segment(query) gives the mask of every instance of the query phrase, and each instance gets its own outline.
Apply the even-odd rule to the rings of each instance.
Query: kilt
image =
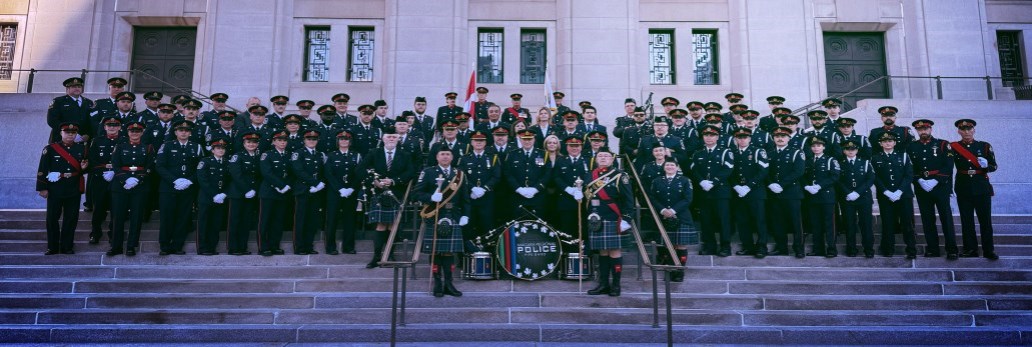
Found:
[[[437,234],[436,253],[453,253],[464,252],[464,241],[462,231],[463,227],[458,225],[456,220],[451,226],[451,230],[450,234],[443,230],[443,225],[438,227]],[[434,251],[434,246],[433,242],[434,236],[434,219],[424,219],[424,236],[422,252],[427,253]]]
[[[693,223],[680,223],[678,228],[674,231],[668,230],[668,236],[672,244],[679,245],[694,245],[699,244],[699,232],[694,227]]]
[[[368,223],[384,223],[389,224],[394,222],[394,220],[399,212],[399,207],[387,208],[380,206],[376,207],[370,207],[366,214]]]
[[[629,231],[620,236],[618,233],[619,223],[615,221],[602,221],[602,225],[599,231],[595,232],[589,232],[589,236],[587,248],[593,250],[622,249],[622,245],[625,239],[629,238]]]

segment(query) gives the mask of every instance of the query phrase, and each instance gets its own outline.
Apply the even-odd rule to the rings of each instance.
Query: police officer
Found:
[[[375,109],[373,105],[361,105],[358,109],[360,114],[357,122],[351,125],[348,130],[352,135],[352,148],[359,153],[368,153],[379,146],[382,133],[381,129],[375,127],[372,123]]]
[[[424,221],[424,242],[421,249],[432,256],[432,270],[434,282],[433,294],[436,298],[446,295],[461,297],[463,293],[455,288],[452,281],[456,254],[464,251],[464,245],[462,227],[468,225],[471,210],[469,186],[469,182],[463,171],[453,166],[454,159],[450,151],[440,151],[435,154],[436,164],[422,170],[413,189],[414,199],[425,204],[420,214]]]
[[[759,117],[759,112],[754,110],[747,110],[740,113],[741,121],[738,127],[749,128],[752,135],[751,136],[750,145],[758,148],[769,149],[772,145],[772,139],[769,132],[764,130],[757,125],[757,117]]]
[[[653,143],[658,143],[662,144],[664,148],[668,149],[668,154],[674,158],[679,162],[688,162],[690,155],[685,147],[683,139],[679,137],[669,134],[671,119],[665,116],[657,116],[654,121],[653,126],[653,134],[642,137],[638,146],[639,151],[635,162],[640,165],[652,159],[651,151],[645,150],[653,148]]]
[[[580,221],[568,216],[575,216],[583,198],[583,190],[587,176],[591,172],[588,168],[588,160],[582,155],[583,143],[582,137],[568,137],[563,141],[568,155],[559,157],[554,169],[550,176],[553,181],[553,185],[564,192],[559,194],[556,206],[559,216],[565,216],[559,219],[559,230],[568,234],[582,236],[581,232],[578,227]],[[575,248],[569,252],[575,253],[579,251]],[[566,113],[569,115],[573,111]]]
[[[318,130],[312,129],[304,132],[304,147],[291,153],[291,170],[296,204],[294,220],[294,254],[304,255],[311,254],[319,254],[314,250],[313,242],[317,229],[321,222],[318,211],[325,203],[325,196],[322,192],[326,187],[323,167],[327,156],[316,148],[321,135]]]
[[[759,128],[767,132],[770,132],[779,125],[777,121],[777,118],[773,112],[774,109],[782,107],[786,99],[780,96],[769,96],[766,100],[770,109],[772,113],[763,117],[759,119]]]
[[[211,129],[205,125],[198,123],[198,119],[199,111],[203,104],[198,100],[189,100],[184,103],[183,107],[184,109],[181,120],[183,120],[191,122],[191,130],[189,140],[204,147],[207,145],[206,139]],[[176,139],[176,135],[174,132],[166,135],[165,141],[172,141]]]
[[[519,122],[529,123],[531,122],[529,110],[521,106],[523,94],[515,93],[510,95],[512,106],[504,110],[504,116],[502,117],[502,121],[509,124],[513,124]]]
[[[101,121],[104,131],[92,141],[89,150],[90,165],[89,174],[94,178],[90,179],[87,185],[87,194],[92,196],[93,208],[91,220],[92,228],[89,238],[89,244],[97,244],[102,236],[102,228],[111,207],[111,182],[116,174],[111,161],[113,152],[117,144],[124,141],[124,137],[120,133],[122,124],[120,118],[113,116],[107,116]],[[108,222],[109,239],[112,232],[112,223]]]
[[[640,107],[636,107],[633,111],[633,122],[617,127],[614,131],[614,135],[620,138],[619,145],[620,153],[635,158],[637,157],[641,138],[652,133],[652,130],[645,121],[645,111]]]
[[[761,259],[767,256],[768,252],[767,246],[768,238],[765,204],[766,196],[766,183],[768,175],[769,161],[766,150],[761,146],[753,145],[752,140],[754,135],[750,128],[737,128],[734,133],[735,142],[736,146],[731,150],[735,160],[729,183],[734,191],[731,197],[731,209],[734,220],[742,245],[742,249],[734,254],[739,255],[751,255]],[[753,239],[753,232],[757,234]]]
[[[122,254],[123,250],[127,256],[134,256],[137,252],[144,211],[149,194],[147,181],[156,179],[153,175],[154,151],[153,146],[144,142],[142,138],[145,128],[145,124],[141,122],[130,122],[126,127],[128,135],[127,140],[116,145],[111,156],[111,164],[115,174],[111,183],[113,229],[110,238],[110,249],[106,254],[110,256]],[[129,224],[129,232],[127,241],[124,228],[127,220]]]
[[[801,150],[789,147],[790,137],[793,132],[789,127],[776,127],[773,132],[774,146],[769,154],[771,158],[767,188],[773,193],[767,197],[768,215],[769,225],[776,243],[775,248],[769,255],[788,255],[787,238],[787,233],[794,233],[792,248],[796,258],[805,258],[801,221],[801,202],[803,195],[799,182],[805,172],[805,157]]]
[[[287,131],[279,131],[272,135],[272,149],[263,153],[259,161],[259,165],[262,181],[259,193],[259,210],[258,241],[261,255],[265,256],[280,255],[285,253],[280,247],[283,230],[284,221],[287,216],[287,209],[283,205],[290,193],[292,180],[290,166],[291,153],[287,149]]]
[[[632,192],[627,174],[614,166],[615,155],[607,149],[603,149],[596,157],[599,167],[593,170],[588,177],[584,196],[586,205],[588,237],[588,250],[598,251],[599,283],[597,287],[587,291],[587,295],[602,295],[617,296],[621,295],[622,253],[622,245],[627,236],[625,232],[631,228],[630,222],[634,217]]]
[[[225,149],[227,158],[231,157],[235,152],[235,141],[240,128],[235,126],[236,118],[236,113],[230,110],[225,110],[217,112],[213,127],[211,127],[207,136],[206,136],[208,144],[216,140],[222,139],[229,145]]]
[[[693,180],[701,190],[697,190],[695,198],[701,201],[702,244],[701,255],[711,255],[715,254],[721,257],[728,257],[731,253],[731,246],[730,233],[731,229],[730,210],[731,185],[729,181],[735,161],[733,152],[729,148],[717,146],[717,142],[721,132],[716,126],[708,125],[701,129],[704,147],[693,155],[690,169]],[[717,242],[719,234],[719,251]]]
[[[974,139],[976,121],[969,119],[960,119],[954,123],[962,140],[950,144],[954,154],[954,162],[957,172],[955,187],[961,220],[964,249],[960,257],[978,257],[978,239],[975,233],[974,220],[976,212],[980,230],[983,256],[988,259],[993,260],[999,259],[994,250],[993,233],[991,214],[991,199],[994,194],[993,188],[989,180],[988,173],[997,171],[997,163],[992,146],[987,142]]]
[[[137,112],[144,124],[144,125],[149,126],[158,121],[158,108],[164,95],[160,92],[154,91],[144,93],[143,97],[145,101],[145,108],[141,111]],[[124,123],[128,125],[128,122]]]
[[[559,91],[552,92],[553,101],[554,99],[556,106],[555,112],[553,117],[562,115],[571,110],[569,107],[563,104],[563,101],[565,97],[565,94]],[[553,124],[558,124],[554,117],[553,119]]]
[[[197,254],[202,255],[214,255],[219,254],[216,250],[220,231],[225,223],[227,213],[226,206],[230,175],[228,171],[227,162],[225,158],[226,150],[229,143],[223,139],[217,139],[209,143],[212,155],[199,160],[197,168],[197,178],[199,185],[199,190],[197,200],[198,221],[197,240]]]
[[[36,189],[41,197],[47,200],[47,247],[46,255],[58,254],[74,254],[74,234],[78,221],[79,210],[78,205],[85,188],[83,174],[88,165],[88,154],[84,145],[75,141],[80,127],[76,123],[66,122],[57,126],[60,131],[60,140],[43,148],[37,173]]]
[[[866,258],[873,258],[875,253],[873,246],[872,217],[872,199],[870,191],[874,183],[874,172],[869,160],[858,155],[861,146],[867,142],[854,139],[847,139],[841,145],[845,156],[841,162],[841,170],[837,192],[846,230],[846,255],[853,258],[859,254],[856,245],[856,235],[858,230],[861,236],[861,245]]]
[[[289,101],[289,97],[282,95],[277,95],[270,98],[270,102],[273,108],[269,114],[266,117],[270,125],[277,128],[282,128],[286,114],[286,106]]]
[[[194,126],[192,122],[184,120],[173,125],[175,138],[164,143],[158,150],[155,168],[162,179],[159,188],[160,194],[159,205],[161,216],[159,229],[160,255],[176,254],[181,255],[186,253],[182,250],[187,234],[191,229],[193,203],[196,199],[197,192],[196,181],[196,169],[203,154],[203,148],[201,144],[191,140],[191,132]]]
[[[920,211],[926,245],[925,257],[940,257],[938,232],[936,225],[936,211],[938,213],[942,226],[947,258],[951,260],[957,259],[959,254],[954,233],[952,211],[950,205],[950,197],[953,193],[952,184],[953,160],[948,141],[934,138],[932,134],[933,121],[926,119],[920,119],[911,123],[919,137],[907,147],[907,153],[913,162],[914,178],[913,187]]]
[[[412,132],[412,125],[408,122],[404,112],[403,115],[399,116],[394,123],[394,132],[399,136],[398,145],[399,150],[407,152],[412,161],[414,167],[422,167],[423,157],[424,139],[416,132]],[[410,111],[404,111],[410,113]]]
[[[838,132],[834,134],[834,137],[832,141],[835,145],[840,145],[846,142],[851,141],[858,145],[858,156],[869,161],[872,153],[871,144],[866,136],[858,134],[854,130],[857,122],[855,119],[846,117],[840,117],[837,122]],[[839,156],[840,160],[843,157]]]
[[[464,230],[464,236],[469,246],[468,241],[485,234],[495,226],[496,201],[496,194],[501,177],[501,169],[504,164],[504,153],[500,154],[490,151],[487,147],[487,140],[488,134],[484,132],[476,132],[471,135],[471,151],[458,160],[457,168],[465,172],[470,190],[470,202],[482,207],[473,209],[469,216],[472,224]]]
[[[83,88],[83,79],[75,77],[64,80],[63,85],[66,90],[66,95],[61,96],[54,98],[51,104],[48,108],[47,117],[47,123],[51,130],[49,139],[49,143],[62,142],[61,129],[61,125],[67,123],[77,123],[77,133],[81,131],[81,135],[76,138],[77,142],[89,139],[91,134],[93,134],[90,122],[90,113],[94,106],[94,102],[91,100],[82,96]]]
[[[324,175],[328,188],[326,195],[325,249],[327,254],[334,255],[339,254],[337,246],[337,231],[339,225],[343,225],[340,249],[345,254],[355,254],[356,210],[358,193],[361,189],[361,180],[359,168],[363,155],[350,150],[351,134],[346,130],[340,129],[334,136],[337,148],[327,153],[327,158],[324,168]]]
[[[355,116],[347,113],[349,105],[350,97],[348,94],[343,93],[339,93],[331,97],[335,113],[335,118],[334,123],[337,123],[347,127],[357,123],[359,119]]]
[[[458,138],[457,133],[458,123],[452,119],[441,123],[441,136],[439,140],[430,146],[425,166],[432,166],[436,161],[436,153],[443,150],[447,150],[453,152],[453,158],[460,158],[466,154],[466,142]],[[430,161],[432,157],[434,161]]]
[[[448,120],[454,120],[455,116],[463,111],[463,107],[456,106],[456,99],[458,94],[454,92],[449,92],[445,94],[446,105],[438,108],[436,116],[436,120],[435,124],[440,124]]]
[[[243,150],[244,141],[242,137],[243,133],[254,133],[259,135],[259,146],[258,150],[263,153],[271,149],[272,135],[278,131],[275,128],[267,124],[265,116],[268,110],[265,106],[259,105],[255,105],[248,108],[249,122],[239,124],[241,128],[237,135],[234,152],[239,152]]]
[[[427,102],[425,97],[419,96],[414,98],[412,114],[416,117],[412,125],[412,131],[419,134],[425,141],[424,146],[428,146],[430,142],[434,139],[434,135],[436,130],[436,123],[432,115],[427,114]],[[424,147],[422,151],[426,151],[428,147]]]
[[[256,225],[254,216],[259,215],[257,194],[260,189],[259,147],[260,135],[253,132],[244,132],[241,136],[243,143],[243,150],[230,156],[227,167],[229,174],[229,186],[226,193],[228,199],[227,206],[229,219],[227,225],[227,252],[232,255],[249,255],[248,245],[249,233]]]
[[[103,136],[105,130],[103,124],[105,118],[110,117],[116,117],[122,125],[132,121],[144,121],[142,117],[133,110],[133,103],[136,98],[135,94],[128,92],[120,92],[115,97],[115,109],[111,110],[105,110],[97,113],[94,117],[94,129],[97,129],[96,136]],[[119,130],[124,130],[120,128]]]
[[[634,116],[636,109],[636,101],[632,98],[627,98],[624,102],[624,107],[625,115],[620,116],[616,117],[615,121],[614,130],[614,136],[622,140],[623,132],[623,128],[630,125],[635,122],[634,120]]]
[[[672,157],[663,163],[663,174],[650,182],[648,192],[654,207],[659,213],[668,236],[675,249],[676,254],[680,259],[681,264],[687,264],[687,246],[700,243],[698,233],[695,229],[690,210],[691,202],[693,198],[693,186],[691,181],[682,174],[680,167]],[[671,282],[683,282],[684,270],[678,270],[671,273]],[[669,256],[668,252],[661,251],[660,255],[665,259]],[[673,264],[672,260],[667,259],[666,264]]]
[[[898,110],[895,106],[883,106],[878,109],[883,126],[871,129],[869,136],[869,141],[871,141],[872,150],[874,154],[881,153],[883,150],[879,143],[874,142],[879,141],[884,133],[892,133],[897,142],[901,150],[905,150],[913,140],[913,136],[910,131],[909,127],[903,126],[898,126],[895,124]]]
[[[875,173],[875,184],[882,226],[882,232],[880,246],[881,254],[886,257],[892,257],[895,249],[895,235],[901,232],[906,246],[906,259],[916,259],[915,237],[912,223],[913,215],[913,192],[911,186],[913,179],[912,163],[904,151],[896,151],[897,137],[894,132],[883,132],[878,139],[881,151],[872,157],[872,163]]]
[[[836,196],[835,187],[841,172],[838,161],[830,155],[825,154],[826,140],[818,136],[811,136],[809,140],[812,156],[807,161],[805,172],[802,179],[803,188],[806,192],[805,201],[808,212],[809,229],[813,236],[813,251],[808,255],[832,258],[837,256],[836,241],[837,232],[834,228],[835,206]]]
[[[218,123],[221,117],[221,112],[229,110],[226,104],[229,98],[228,94],[222,93],[214,93],[209,96],[209,98],[212,102],[212,109],[201,113],[200,116],[201,122],[210,127],[214,128],[218,127]],[[233,113],[234,117],[237,114]]]
[[[476,93],[476,99],[473,103],[474,110],[473,114],[475,122],[479,122],[488,118],[488,114],[487,114],[489,105],[494,103],[489,102],[486,98],[489,92],[488,88],[482,86],[475,89]]]
[[[534,147],[535,133],[529,130],[522,130],[517,135],[519,139],[520,147],[509,153],[505,163],[504,176],[509,187],[515,191],[514,199],[515,205],[523,207],[535,213],[540,213],[544,203],[541,199],[545,184],[547,170],[543,150]]]
[[[311,117],[315,102],[311,100],[298,100],[295,104],[298,109],[298,114],[303,118],[302,128],[309,129],[314,127],[319,124],[314,120]]]
[[[564,141],[566,138],[575,137],[582,139],[585,133],[579,126],[578,120],[581,116],[579,112],[568,110],[566,113],[560,116],[561,124],[563,126],[554,133],[559,139],[560,141]],[[564,150],[560,151],[564,153]]]

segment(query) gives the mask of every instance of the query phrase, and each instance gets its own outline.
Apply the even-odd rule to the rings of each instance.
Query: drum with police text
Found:
[[[506,272],[516,278],[526,280],[536,280],[547,276],[555,271],[561,258],[562,253],[558,234],[546,224],[536,221],[514,221],[505,226],[505,230],[498,236],[496,252],[499,267]]]

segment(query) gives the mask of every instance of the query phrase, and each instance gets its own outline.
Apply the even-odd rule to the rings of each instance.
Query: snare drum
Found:
[[[495,264],[489,252],[476,252],[469,255],[465,258],[466,262],[464,269],[464,278],[467,279],[484,280],[495,279]]]
[[[514,221],[505,226],[504,231],[498,236],[496,252],[499,267],[517,279],[534,280],[546,277],[555,271],[561,256],[561,248],[558,234],[546,224],[535,221]]]
[[[571,253],[563,257],[561,267],[564,270],[559,274],[561,279],[575,280],[588,279],[591,274],[591,268],[590,257],[585,254],[580,256],[576,253]]]

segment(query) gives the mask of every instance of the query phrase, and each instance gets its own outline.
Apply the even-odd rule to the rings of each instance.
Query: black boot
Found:
[[[684,270],[679,270],[671,272],[671,282],[683,282],[684,276]],[[675,249],[676,253],[681,263],[682,267],[684,266],[687,260],[687,250],[681,249]]]
[[[379,267],[379,263],[382,256],[382,252],[386,241],[386,232],[378,231],[374,231],[374,254],[372,259],[366,266],[367,270],[368,269]]]
[[[436,264],[432,264],[433,268],[432,272],[433,276],[433,296],[438,298],[444,296],[444,291],[442,281],[441,267],[439,264],[440,263],[439,258],[434,260]]]
[[[610,267],[612,270],[612,282],[610,286],[609,296],[620,296],[621,292],[621,284],[620,284],[622,269],[622,257],[618,258],[612,258],[610,262]]]
[[[442,262],[444,279],[444,283],[443,294],[457,297],[461,297],[463,293],[455,288],[452,281],[453,279],[453,270],[455,256],[449,255],[442,257]]]
[[[610,291],[609,281],[610,265],[610,257],[598,255],[599,271],[599,281],[597,287],[586,292],[589,295],[599,295],[608,294]]]

